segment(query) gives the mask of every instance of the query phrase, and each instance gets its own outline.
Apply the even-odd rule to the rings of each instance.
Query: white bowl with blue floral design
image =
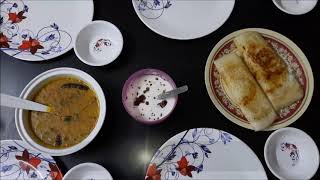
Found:
[[[268,167],[273,174],[280,179],[297,179],[301,180],[306,179],[311,179],[317,171],[319,164],[319,151],[316,144],[309,135],[301,130],[294,128],[289,127],[280,129],[272,133],[267,140],[264,149],[264,155],[266,163]]]
[[[115,60],[120,54],[122,50],[123,46],[123,37],[120,31],[116,26],[109,22],[105,21],[99,21],[94,21],[86,26],[81,30],[77,36],[74,47],[74,50],[78,58],[84,63],[93,66],[101,66],[109,64]]]

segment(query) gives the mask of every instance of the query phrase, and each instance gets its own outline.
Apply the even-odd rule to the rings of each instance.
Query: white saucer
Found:
[[[102,179],[107,180],[113,180],[112,176],[110,174],[105,168],[100,165],[93,163],[82,163],[84,164],[80,164],[72,168],[64,175],[63,180],[76,180],[74,179],[81,180],[98,180]]]
[[[319,164],[319,152],[317,146],[310,136],[301,130],[294,128],[284,128],[276,131],[271,134],[267,140],[264,149],[264,154],[266,163],[268,167],[273,174],[280,179],[311,179],[317,171]]]
[[[83,62],[89,65],[94,66],[102,66],[110,63],[114,61],[120,54],[122,50],[123,46],[123,37],[120,31],[116,26],[109,22],[103,21],[94,21],[88,25],[81,30],[77,36],[74,47],[74,50],[78,58]]]
[[[301,15],[307,13],[313,9],[316,5],[318,1],[319,0],[273,0],[273,3],[282,11],[292,15]]]

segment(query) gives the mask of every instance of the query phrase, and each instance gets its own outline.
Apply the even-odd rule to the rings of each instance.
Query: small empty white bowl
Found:
[[[264,149],[264,155],[266,163],[268,167],[273,174],[280,179],[297,179],[301,180],[306,179],[311,179],[317,171],[319,164],[319,152],[317,146],[310,136],[301,130],[294,128],[284,128],[276,131],[271,134],[267,140]]]
[[[80,60],[85,63],[92,66],[101,66],[106,65],[114,61],[120,54],[122,50],[123,46],[123,37],[120,31],[116,26],[109,22],[103,21],[93,21],[82,29],[77,36],[75,43],[74,48],[75,53]]]
[[[301,15],[307,13],[313,9],[316,5],[318,1],[319,0],[273,0],[273,3],[281,10],[286,13],[293,15]]]
[[[113,180],[112,176],[110,174],[105,168],[98,164],[92,163],[82,163],[84,164],[80,164],[72,168],[64,175],[63,180],[103,180]]]

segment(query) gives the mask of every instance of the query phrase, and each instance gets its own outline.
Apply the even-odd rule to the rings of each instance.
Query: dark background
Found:
[[[320,134],[317,125],[320,101],[319,91],[320,67],[320,7],[319,2],[315,9],[306,15],[295,16],[286,14],[278,9],[270,0],[237,0],[231,16],[225,24],[212,34],[197,40],[181,41],[164,38],[148,29],[140,20],[133,9],[131,0],[96,0],[94,20],[105,20],[113,23],[120,28],[124,37],[124,49],[119,58],[111,64],[103,67],[91,67],[78,60],[73,51],[52,60],[34,63],[18,60],[0,52],[1,72],[1,93],[5,93],[18,96],[26,84],[37,75],[47,70],[58,67],[71,67],[80,69],[92,75],[100,84],[106,94],[107,114],[105,122],[99,134],[87,147],[76,153],[67,156],[55,158],[64,173],[77,164],[87,162],[96,162],[107,168],[115,179],[144,179],[147,162],[142,162],[140,157],[143,152],[148,152],[151,156],[167,139],[184,130],[197,127],[207,127],[221,129],[231,133],[243,140],[254,150],[263,164],[270,179],[275,179],[266,166],[263,155],[264,143],[271,132],[254,132],[238,126],[225,118],[214,106],[207,93],[204,80],[204,71],[207,58],[214,45],[221,39],[228,34],[239,29],[253,27],[270,29],[279,32],[295,42],[304,52],[308,58],[314,73],[315,83],[314,94],[310,106],[301,118],[291,125],[309,133],[319,146]],[[148,67],[160,69],[168,73],[176,82],[177,86],[187,84],[190,88],[189,92],[180,96],[178,104],[174,112],[168,120],[159,125],[149,126],[136,122],[126,112],[121,102],[121,90],[126,79],[137,70]],[[20,139],[15,127],[13,109],[1,108],[1,139]],[[320,179],[319,170],[314,179]]]

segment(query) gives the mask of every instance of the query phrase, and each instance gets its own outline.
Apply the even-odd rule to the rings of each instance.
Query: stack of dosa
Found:
[[[290,105],[303,97],[303,90],[301,86],[294,76],[288,70],[287,66],[281,58],[259,33],[255,32],[245,32],[234,39],[234,42],[241,57],[233,53],[224,56],[214,62],[217,69],[221,77],[221,80],[227,95],[238,105],[244,115],[256,131],[262,130],[270,126],[277,117],[277,113],[283,108]]]

